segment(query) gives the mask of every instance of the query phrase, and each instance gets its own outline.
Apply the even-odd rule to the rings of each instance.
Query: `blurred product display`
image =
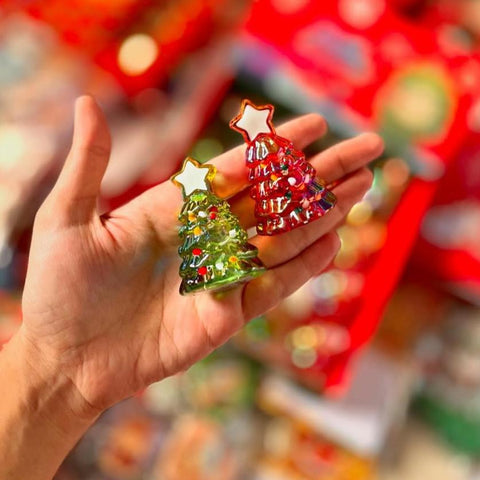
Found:
[[[307,156],[363,131],[378,131],[387,143],[384,155],[372,164],[373,186],[338,229],[343,244],[331,267],[272,310],[248,324],[232,341],[182,374],[158,383],[107,411],[87,433],[59,470],[56,480],[240,480],[383,480],[406,479],[470,480],[480,476],[480,0],[337,0],[325,3],[312,0],[76,0],[6,0],[0,4],[0,345],[7,341],[21,325],[21,298],[34,215],[56,178],[70,145],[74,99],[86,91],[96,96],[112,128],[113,153],[102,187],[99,209],[106,212],[180,171],[184,157],[198,158],[195,170],[208,172],[201,179],[176,175],[186,201],[180,214],[184,291],[240,280],[262,271],[256,251],[227,205],[210,191],[211,171],[200,164],[238,144],[240,137],[228,127],[246,97],[257,106],[276,105],[275,125],[298,113],[321,112],[330,127],[326,137],[304,151]],[[244,135],[260,234],[293,228],[299,196],[279,207],[274,190],[286,171],[290,172],[281,197],[294,196],[291,186],[308,184],[324,214],[335,202],[323,184],[309,185],[312,175],[303,153],[273,133],[270,111],[261,124],[237,116],[234,127]],[[229,231],[228,246],[218,249],[202,236],[202,228],[216,222]],[[272,225],[272,213],[281,206],[289,211],[288,225]]]
[[[422,359],[421,353],[426,349],[429,353],[425,359],[425,377],[424,384],[416,403],[418,409],[456,448],[468,454],[477,454],[480,449],[480,369],[478,360],[480,353],[480,319],[478,315],[478,310],[464,306],[452,309],[442,332],[436,336],[425,336],[419,346],[420,359]],[[432,355],[431,348],[427,345],[436,344],[436,355]]]

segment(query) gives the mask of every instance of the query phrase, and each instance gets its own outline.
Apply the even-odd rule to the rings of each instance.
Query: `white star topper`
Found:
[[[276,134],[272,123],[272,119],[274,108],[272,105],[256,106],[248,99],[243,100],[240,112],[230,123],[231,128],[241,133],[243,136],[246,142],[252,142],[258,135],[263,133],[270,134]]]
[[[202,165],[194,159],[187,157],[184,162],[181,170],[171,178],[173,183],[181,187],[185,199],[196,190],[203,190],[210,191],[211,189],[210,185],[216,172],[214,165]]]

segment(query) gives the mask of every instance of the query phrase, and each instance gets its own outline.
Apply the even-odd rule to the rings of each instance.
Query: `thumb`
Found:
[[[72,146],[59,177],[50,195],[49,201],[53,201],[56,211],[69,222],[78,223],[88,222],[96,212],[96,203],[100,190],[101,182],[108,164],[111,147],[111,138],[105,117],[99,106],[91,96],[82,96],[77,99],[75,104],[74,127]]]

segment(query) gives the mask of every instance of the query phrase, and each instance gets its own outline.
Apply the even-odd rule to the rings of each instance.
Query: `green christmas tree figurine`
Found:
[[[180,290],[182,295],[203,290],[217,291],[230,288],[239,283],[245,282],[262,274],[266,270],[259,258],[257,248],[247,242],[247,233],[241,226],[237,217],[231,213],[229,204],[211,192],[211,182],[215,174],[215,168],[211,165],[202,165],[190,158],[186,158],[181,171],[172,177],[172,181],[182,189],[185,202],[178,218],[182,224],[179,233],[182,243],[178,250],[182,260],[179,272],[182,279]]]

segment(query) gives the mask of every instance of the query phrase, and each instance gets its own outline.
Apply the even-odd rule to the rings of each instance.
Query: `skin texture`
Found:
[[[22,303],[24,320],[18,333],[0,354],[0,478],[18,479],[33,478],[40,480],[51,478],[66,454],[102,411],[150,384],[185,369],[223,343],[252,318],[268,310],[330,264],[341,245],[335,230],[353,205],[361,199],[371,184],[371,173],[364,167],[382,152],[383,144],[378,135],[367,133],[341,143],[309,159],[322,179],[336,183],[337,206],[326,216],[304,227],[277,237],[255,237],[250,241],[259,247],[259,255],[270,270],[263,276],[220,296],[207,294],[185,297],[179,296],[177,215],[182,203],[181,191],[167,179],[117,210],[99,216],[96,208],[101,182],[109,160],[111,142],[108,127],[102,112],[90,96],[77,99],[72,147],[56,184],[36,215],[27,276]],[[246,228],[254,225],[253,204],[248,195],[243,145],[213,159],[218,170],[213,189],[220,197],[230,197],[233,210]],[[278,128],[277,133],[292,140],[301,150],[326,132],[326,124],[321,116],[311,114],[297,118]]]

